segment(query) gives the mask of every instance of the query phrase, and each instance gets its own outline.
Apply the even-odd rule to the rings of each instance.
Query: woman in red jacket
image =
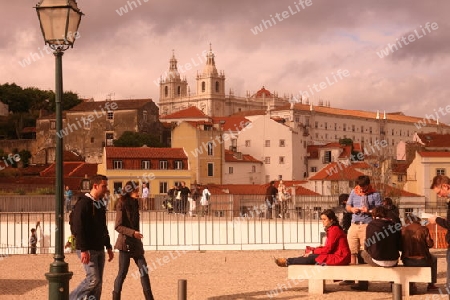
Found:
[[[333,210],[327,209],[321,213],[321,219],[327,235],[325,246],[321,246],[316,248],[308,247],[307,248],[304,255],[300,257],[290,258],[278,258],[274,260],[276,264],[281,267],[286,267],[289,265],[312,265],[316,264],[329,265],[348,265],[350,262],[351,255],[346,235],[341,227],[340,228],[339,222]]]

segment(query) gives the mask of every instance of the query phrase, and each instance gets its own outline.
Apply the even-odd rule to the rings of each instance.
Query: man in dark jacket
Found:
[[[271,181],[267,189],[266,190],[265,200],[267,208],[266,211],[266,219],[271,219],[272,217],[272,212],[274,201],[275,201],[277,196],[278,190],[275,186],[275,182],[273,181]]]
[[[84,280],[70,293],[69,299],[72,300],[82,299],[84,297],[89,298],[100,299],[102,290],[103,273],[105,261],[105,254],[104,249],[106,246],[110,262],[114,256],[106,222],[106,208],[102,200],[108,190],[108,177],[101,175],[94,175],[90,180],[90,192],[81,197],[76,204],[73,213],[71,229],[72,228],[77,241],[76,246],[77,250],[77,254],[81,261],[85,270],[86,276]]]
[[[447,218],[438,217],[434,216],[429,218],[428,219],[431,224],[437,224],[447,229],[447,232],[445,237],[447,244],[447,253],[446,257],[447,265],[447,288],[450,288],[450,275],[449,271],[450,265],[450,203],[447,199]],[[450,178],[446,176],[442,175],[438,175],[433,178],[432,183],[430,187],[436,193],[438,197],[443,197],[450,198]]]

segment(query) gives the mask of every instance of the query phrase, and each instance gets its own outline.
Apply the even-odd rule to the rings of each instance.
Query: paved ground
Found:
[[[177,288],[179,279],[187,279],[188,300],[212,300],[229,299],[233,300],[254,299],[278,299],[282,300],[301,299],[360,299],[369,300],[392,299],[392,295],[389,291],[389,284],[384,282],[377,282],[370,285],[368,292],[361,292],[351,291],[349,287],[341,287],[337,283],[327,282],[327,294],[320,296],[313,296],[308,294],[306,281],[289,287],[286,268],[276,267],[271,256],[290,257],[300,254],[297,250],[276,250],[272,251],[208,251],[204,252],[192,251],[187,252],[167,251],[147,251],[146,256],[148,264],[151,269],[151,282],[156,300],[177,300]],[[31,299],[43,300],[48,298],[48,286],[45,274],[49,269],[49,264],[54,260],[52,255],[43,254],[41,255],[14,255],[0,259],[0,300]],[[137,300],[143,298],[136,266],[131,264],[129,275],[125,282],[122,298],[126,300],[130,299]],[[114,280],[118,269],[118,262],[117,257],[111,262],[106,264],[102,299],[106,300],[110,299]],[[70,284],[70,289],[74,288],[84,276],[81,266],[75,254],[67,254],[66,259],[70,269],[74,274]],[[445,281],[446,273],[445,250],[439,250],[434,253],[438,256],[438,284],[441,288]],[[426,294],[426,283],[418,284],[420,295],[411,296],[411,299],[448,299],[447,295],[443,296]],[[284,285],[288,289],[275,295],[274,290]]]

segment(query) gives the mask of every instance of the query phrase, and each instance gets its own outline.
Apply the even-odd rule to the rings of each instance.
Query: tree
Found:
[[[118,140],[114,140],[114,146],[121,147],[141,147],[145,145],[149,147],[162,147],[162,145],[158,137],[144,133],[133,132],[129,131],[125,131]]]

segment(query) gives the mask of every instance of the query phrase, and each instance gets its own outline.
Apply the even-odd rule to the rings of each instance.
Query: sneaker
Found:
[[[288,265],[287,266],[287,262],[286,258],[274,258],[275,263],[280,267],[287,267]]]
[[[345,281],[341,281],[339,284],[340,286],[353,285],[355,284],[355,281],[353,280],[343,280]]]
[[[440,289],[433,283],[429,283],[427,287],[427,291],[434,291]]]

